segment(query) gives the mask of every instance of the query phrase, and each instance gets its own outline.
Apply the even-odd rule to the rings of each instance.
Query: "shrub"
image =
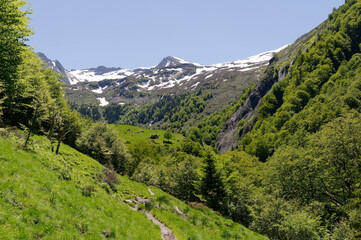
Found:
[[[95,193],[95,189],[93,185],[92,187],[91,185],[89,186],[85,186],[82,190],[82,195],[87,197],[91,197],[93,193],[94,191]]]

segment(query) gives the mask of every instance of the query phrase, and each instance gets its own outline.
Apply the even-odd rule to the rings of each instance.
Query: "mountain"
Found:
[[[64,83],[68,84],[72,84],[76,82],[77,80],[74,76],[67,71],[58,60],[51,60],[43,53],[40,52],[36,54],[42,59],[45,64],[45,67],[51,68],[52,70],[61,74],[64,76],[62,80]]]
[[[122,79],[133,74],[133,71],[127,69],[115,68],[109,68],[102,66],[100,66],[96,68],[92,68],[81,70],[73,70],[67,73],[72,76],[76,81],[71,82],[72,85],[81,82],[97,82],[105,80],[113,80]]]
[[[210,90],[214,97],[206,110],[208,114],[220,109],[239,98],[245,88],[249,87],[251,83],[257,82],[262,73],[262,69],[269,65],[269,61],[281,50],[286,47],[263,53],[241,60],[205,66],[187,61],[179,58],[170,56],[163,59],[160,63],[153,67],[147,68],[138,68],[134,70],[115,68],[108,68],[103,66],[81,70],[76,70],[66,71],[65,69],[55,70],[68,76],[69,82],[67,93],[69,100],[76,104],[99,104],[103,106],[110,104],[124,104],[129,103],[138,104],[158,102],[164,95],[182,95],[188,93],[197,91],[202,88],[206,88]]]
[[[198,64],[193,63],[183,60],[183,59],[171,56],[169,56],[165,58],[154,68],[157,69],[158,69],[170,67],[174,67],[180,65],[185,64],[200,65]]]
[[[344,5],[330,13],[322,24],[277,53],[266,53],[241,61],[204,66],[186,63],[160,68],[143,68],[124,78],[79,82],[68,86],[66,95],[56,76],[49,71],[45,71],[30,48],[24,48],[20,32],[0,31],[0,39],[21,39],[7,43],[0,55],[7,68],[1,67],[0,113],[1,117],[0,140],[0,223],[0,235],[5,239],[145,239],[229,239],[265,239],[252,230],[273,239],[331,239],[361,239],[361,0],[346,0]],[[10,28],[22,31],[27,18],[20,10],[5,4],[4,18],[0,18],[0,24],[9,19],[15,24]],[[95,77],[123,69],[101,67],[87,70]],[[101,121],[92,121],[81,117],[79,113]],[[18,0],[14,6],[22,6]]]

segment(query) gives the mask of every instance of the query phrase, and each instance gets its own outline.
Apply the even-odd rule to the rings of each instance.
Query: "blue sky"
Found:
[[[30,39],[30,45],[35,47],[35,51],[44,52],[49,58],[58,60],[68,69],[80,69],[102,65],[110,67],[134,68],[151,66],[155,65],[167,56],[176,56],[186,60],[199,63],[205,65],[242,59],[265,51],[272,50],[293,42],[301,35],[311,30],[325,20],[333,8],[342,5],[345,0],[211,0],[75,0],[29,0],[33,13],[31,17],[31,26],[35,33]]]

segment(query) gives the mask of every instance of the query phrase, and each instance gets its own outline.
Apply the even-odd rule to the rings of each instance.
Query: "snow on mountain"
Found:
[[[61,74],[64,76],[62,80],[63,82],[67,84],[71,84],[71,82],[75,82],[76,80],[73,76],[69,74],[69,73],[62,65],[58,60],[51,60],[43,53],[40,52],[36,54],[42,59],[45,64],[45,67],[51,68],[52,70]]]
[[[98,82],[104,80],[108,80],[121,79],[129,76],[133,74],[133,71],[132,71],[128,69],[121,69],[111,70],[104,68],[106,67],[100,66],[102,67],[88,69],[80,70],[73,70],[68,73],[73,76],[78,81],[76,82],[71,82],[71,84],[75,84],[78,82]],[[99,73],[99,68],[104,70],[100,72]]]
[[[105,89],[109,87],[107,86],[103,87],[104,88],[100,87],[97,89],[90,90],[93,92],[98,94],[102,94]]]
[[[275,50],[262,53],[249,57],[245,59],[231,62],[216,64],[212,65],[218,68],[239,68],[245,71],[246,71],[251,68],[252,69],[255,65],[264,64],[268,64],[269,60],[277,53],[289,46],[290,45],[287,45]]]
[[[137,74],[135,78],[138,79],[147,79],[147,81],[142,81],[137,85],[141,90],[152,91],[156,89],[162,89],[171,88],[177,86],[181,86],[186,82],[195,81],[200,80],[194,83],[190,88],[193,89],[199,85],[199,81],[211,78],[218,73],[225,71],[245,72],[269,65],[270,60],[280,51],[287,47],[288,45],[275,50],[266,52],[237,61],[216,64],[208,66],[203,66],[198,64],[194,64],[175,57],[170,57],[164,58],[160,64],[155,68],[158,70],[149,71]],[[182,64],[191,64],[196,68],[192,70],[186,70],[180,66]],[[163,69],[158,67],[163,66]]]
[[[126,82],[129,80],[134,81],[139,89],[147,91],[152,91],[162,89],[172,88],[176,86],[184,86],[186,82],[193,85],[185,87],[192,89],[198,86],[201,81],[207,81],[218,76],[223,72],[244,72],[260,68],[268,65],[270,60],[274,55],[288,46],[288,45],[275,50],[266,52],[241,60],[205,66],[187,61],[173,56],[169,56],[163,59],[158,65],[149,68],[144,67],[133,70],[118,68],[110,68],[102,66],[81,70],[73,70],[69,71],[65,70],[58,61],[49,60],[45,55],[40,53],[39,55],[46,63],[48,67],[63,74],[67,83],[71,85],[83,82],[99,82],[105,80],[122,80]],[[106,87],[104,84],[96,89],[89,89],[95,93],[102,94]],[[119,85],[120,81],[117,81],[117,85]]]
[[[99,100],[100,104],[98,105],[102,106],[106,106],[110,104],[109,103],[104,97],[102,98],[96,98]]]
[[[189,62],[177,57],[171,56],[169,56],[165,58],[154,68],[159,69],[169,67],[173,67],[179,65],[186,64],[190,64],[200,66],[200,65],[195,63]]]
[[[107,68],[103,66],[81,70],[73,70],[67,73],[72,76],[72,80],[70,82],[71,85],[76,84],[79,82],[97,82],[105,80],[120,80],[135,74],[169,67],[173,67],[178,66],[184,64],[190,64],[196,66],[201,66],[198,64],[192,63],[176,57],[169,56],[163,59],[158,65],[151,67],[143,67],[133,70],[117,68]],[[99,89],[94,90],[94,92],[99,93],[103,92]]]

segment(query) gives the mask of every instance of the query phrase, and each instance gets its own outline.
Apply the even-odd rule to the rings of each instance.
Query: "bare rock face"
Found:
[[[266,75],[252,90],[249,96],[246,100],[244,104],[225,122],[219,135],[217,146],[218,150],[223,153],[236,147],[240,136],[247,132],[247,129],[241,133],[238,132],[238,123],[242,120],[249,120],[252,116],[256,116],[257,109],[262,99],[271,89],[274,84],[278,81],[278,77],[273,77],[273,69],[272,67],[267,70]],[[251,124],[252,126],[245,126],[250,130],[253,126],[255,121]]]
[[[155,67],[155,69],[159,69],[168,67],[172,67],[183,64],[188,63],[182,59],[176,57],[170,56],[169,56],[165,58]]]
[[[55,60],[51,60],[43,53],[40,52],[36,54],[42,59],[45,64],[45,67],[50,68],[54,71],[59,73],[63,75],[64,76],[62,80],[64,83],[69,84],[70,84],[70,76],[69,76],[67,71],[66,70],[59,61]]]

